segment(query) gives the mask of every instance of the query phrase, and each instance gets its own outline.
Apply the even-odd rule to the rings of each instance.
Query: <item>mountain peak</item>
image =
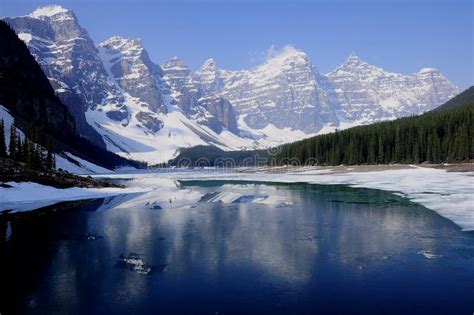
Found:
[[[202,67],[203,68],[217,68],[217,64],[215,60],[216,59],[211,58],[209,59],[207,59],[204,63]]]
[[[326,74],[326,75],[330,77],[336,75],[337,75],[341,72],[348,73],[382,73],[386,72],[382,68],[372,65],[367,62],[363,60],[358,56],[354,54],[351,54],[344,63],[339,66],[334,70]]]
[[[119,45],[129,44],[140,45],[141,47],[141,39],[139,38],[124,38],[124,37],[117,35],[115,35],[99,44],[101,45],[99,46]]]
[[[363,65],[368,64],[367,62],[363,60],[358,56],[354,54],[351,54],[347,59],[344,64],[345,65],[350,65],[354,66],[359,65]]]
[[[120,52],[126,55],[134,55],[138,53],[141,53],[144,49],[140,38],[124,38],[120,36],[116,35],[106,40],[99,44],[99,47],[101,47],[115,51]]]
[[[188,69],[188,67],[179,57],[175,56],[174,57],[170,59],[160,66],[165,69],[177,68],[184,69]]]
[[[51,17],[58,14],[71,12],[71,11],[59,5],[48,5],[50,6],[45,6],[37,8],[36,10],[29,14],[30,17],[35,18]]]

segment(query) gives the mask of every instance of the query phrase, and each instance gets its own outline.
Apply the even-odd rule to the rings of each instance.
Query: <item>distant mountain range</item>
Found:
[[[224,150],[231,150],[267,147],[357,125],[422,113],[442,104],[459,93],[458,88],[434,68],[425,68],[412,75],[391,73],[365,62],[356,56],[350,56],[346,62],[328,74],[320,74],[307,54],[289,46],[260,65],[249,70],[231,71],[220,69],[212,58],[207,60],[200,69],[193,71],[177,57],[159,65],[153,62],[139,39],[126,39],[115,35],[97,46],[72,11],[59,6],[49,6],[38,9],[26,16],[5,18],[26,44],[46,74],[60,99],[66,104],[72,114],[79,133],[96,144],[125,157],[155,163],[167,161],[175,155],[178,148],[202,145],[213,145]]]
[[[474,136],[473,132],[474,110],[474,85],[458,95],[436,109],[419,116],[400,118],[393,121],[386,121],[352,128],[335,133],[317,136],[281,146],[271,162],[275,165],[327,165],[386,164],[399,163],[404,164],[435,163],[472,162],[474,158]]]

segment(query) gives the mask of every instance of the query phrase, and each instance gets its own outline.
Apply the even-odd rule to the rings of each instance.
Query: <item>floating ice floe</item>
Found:
[[[140,254],[134,253],[130,253],[126,256],[122,254],[119,257],[117,262],[115,266],[117,268],[125,268],[136,272],[140,274],[147,275],[151,274],[153,272],[163,272],[166,268],[166,264],[159,265],[157,266],[153,266],[142,259]]]
[[[150,274],[152,270],[152,266],[147,263],[141,259],[139,254],[133,253],[128,254],[130,255],[124,256],[122,253],[118,259],[116,266],[118,268],[126,268],[135,271],[140,274],[146,274],[144,275]]]
[[[441,254],[437,254],[431,251],[425,250],[421,250],[417,252],[417,253],[424,256],[425,258],[430,259],[434,259],[442,257],[442,255]]]

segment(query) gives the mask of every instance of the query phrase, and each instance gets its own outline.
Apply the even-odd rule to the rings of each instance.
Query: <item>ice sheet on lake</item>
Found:
[[[301,182],[316,184],[341,184],[349,186],[384,190],[399,194],[434,211],[451,220],[465,230],[474,230],[474,172],[448,172],[438,169],[412,166],[409,168],[367,172],[356,172],[338,173],[320,172],[313,170],[298,172],[278,174],[264,172],[256,173],[225,173],[221,174],[211,173],[178,173],[173,175],[179,179],[200,180],[218,179],[223,180],[244,180],[260,182],[280,182],[284,183]],[[166,176],[173,176],[171,173]]]

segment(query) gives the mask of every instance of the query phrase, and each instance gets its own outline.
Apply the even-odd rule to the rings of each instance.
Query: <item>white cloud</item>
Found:
[[[273,44],[270,47],[263,51],[254,51],[249,53],[250,63],[252,65],[257,65],[262,63],[269,59],[270,59],[283,53],[296,50],[296,49],[292,44],[288,44],[284,46],[280,49]]]

